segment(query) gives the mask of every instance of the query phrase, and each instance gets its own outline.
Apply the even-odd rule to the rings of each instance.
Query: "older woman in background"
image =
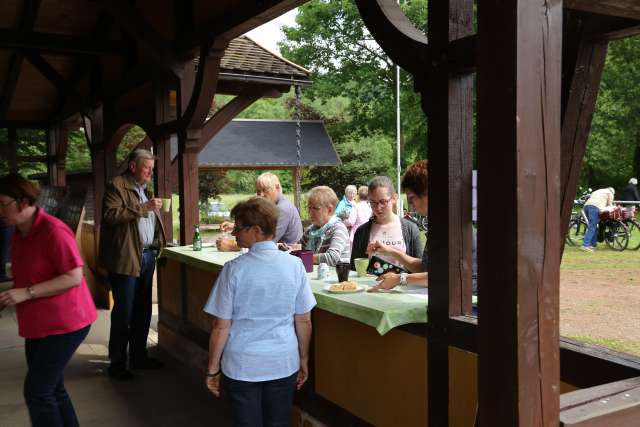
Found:
[[[215,396],[219,396],[221,388],[221,373],[224,374],[224,385],[229,395],[235,420],[234,426],[288,426],[290,411],[296,386],[299,390],[308,377],[308,355],[311,332],[311,310],[316,304],[304,267],[300,259],[278,249],[273,240],[279,211],[275,204],[262,197],[255,197],[235,206],[230,213],[235,220],[233,232],[240,247],[249,248],[249,252],[225,264],[210,295],[204,310],[214,316],[210,338],[208,371],[205,384]]]
[[[349,235],[346,225],[334,214],[338,199],[335,193],[329,186],[319,186],[311,189],[308,194],[308,209],[312,225],[307,228],[301,241],[303,248],[314,252],[313,258],[314,264],[326,263],[330,266],[334,266],[341,261],[348,261],[350,257],[350,246]]]
[[[368,186],[360,186],[358,189],[358,196],[359,200],[351,211],[349,217],[343,221],[350,231],[350,242],[352,242],[356,231],[361,225],[369,221],[372,215],[372,210],[368,202]]]
[[[97,318],[96,310],[83,275],[83,262],[73,233],[65,223],[47,213],[36,205],[39,191],[33,183],[15,173],[0,178],[0,214],[7,223],[16,227],[12,240],[11,258],[14,283],[13,288],[0,293],[0,310],[8,306],[16,306],[19,335],[25,338],[25,350],[28,369],[24,385],[24,394],[32,425],[38,427],[74,427],[79,425],[74,408],[64,385],[64,369],[80,344],[88,334],[91,325]]]
[[[335,215],[343,220],[349,217],[350,213],[355,207],[356,203],[355,199],[357,192],[357,188],[353,185],[347,185],[345,188],[345,193],[343,197],[338,204],[335,210]]]

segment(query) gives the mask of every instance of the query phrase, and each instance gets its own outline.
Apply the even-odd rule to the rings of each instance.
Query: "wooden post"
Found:
[[[8,127],[8,161],[9,171],[12,173],[18,173],[17,149],[18,144],[17,139],[17,130],[13,127]]]
[[[486,0],[478,9],[478,169],[479,341],[479,426],[557,426],[559,421],[559,350],[560,182],[560,92],[562,20],[562,2],[558,0]]]
[[[429,1],[428,39],[431,58],[440,58],[432,61],[423,97],[423,108],[428,117],[428,122],[429,216],[430,222],[438,227],[429,227],[429,277],[430,289],[428,307],[428,389],[429,425],[446,426],[449,422],[449,335],[448,326],[450,317],[471,313],[472,243],[471,200],[472,178],[472,102],[473,76],[468,73],[462,74],[452,74],[444,60],[451,41],[470,35],[473,30],[473,2],[467,0]]]
[[[156,157],[154,179],[155,192],[158,197],[167,198],[172,198],[171,163],[171,142],[170,135],[160,135],[153,138],[153,144],[154,154]],[[155,116],[156,124],[164,123],[170,119],[171,111],[169,104],[169,86],[161,82],[156,82],[155,87]],[[162,212],[162,218],[165,229],[165,234],[167,242],[172,242],[173,238],[173,229],[172,212],[166,213]]]
[[[179,193],[180,197],[180,245],[186,245],[192,243],[194,226],[199,223],[198,155],[199,137],[200,136],[197,132],[181,131],[178,135],[178,143],[179,147],[178,158]]]
[[[57,125],[47,130],[47,146],[48,160],[47,164],[49,184],[55,186],[66,187],[66,158],[68,142],[68,130],[62,125]]]
[[[562,126],[561,153],[562,157],[561,170],[561,234],[560,247],[564,250],[564,241],[569,223],[589,134],[608,47],[608,40],[595,37],[587,29],[589,22],[584,22],[590,20],[582,15],[575,16],[570,14],[565,24],[568,28],[567,36],[563,42],[563,69],[567,70],[563,81]]]
[[[97,234],[101,223],[102,209],[102,204],[106,181],[106,145],[104,142],[105,129],[104,128],[104,107],[100,106],[93,111],[90,117],[90,128],[85,130],[89,132],[90,149],[91,153],[93,178],[94,200],[95,208],[94,212],[95,230]],[[96,237],[96,245],[98,239]]]

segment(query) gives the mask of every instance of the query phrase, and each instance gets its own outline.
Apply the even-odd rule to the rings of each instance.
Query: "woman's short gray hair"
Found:
[[[387,188],[390,195],[396,194],[396,192],[392,181],[389,177],[385,176],[377,176],[369,181],[368,185],[369,193],[380,187]]]
[[[338,199],[334,191],[330,187],[326,186],[318,186],[311,189],[308,193],[308,201],[312,201],[317,203],[324,207],[330,207],[334,211],[338,203]]]
[[[137,166],[142,160],[156,160],[156,158],[151,151],[144,149],[137,149],[130,153],[128,161],[129,163],[134,162],[135,162]]]
[[[351,193],[357,194],[357,189],[355,185],[347,185],[345,189],[345,195]]]

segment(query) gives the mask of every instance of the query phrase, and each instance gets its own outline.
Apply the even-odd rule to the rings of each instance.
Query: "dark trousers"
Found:
[[[228,394],[231,404],[234,420],[234,426],[239,427],[288,427],[291,407],[293,403],[297,373],[291,376],[275,380],[260,382],[250,382],[234,380],[228,377],[224,377],[224,386]]]
[[[33,427],[74,427],[79,425],[71,400],[65,389],[63,379],[63,371],[76,350],[89,333],[90,325],[80,330],[65,334],[48,336],[43,338],[25,340],[25,348],[28,370],[24,385],[24,395]]]
[[[14,227],[7,224],[0,218],[0,279],[6,279],[6,264],[10,259],[10,253],[11,239]]]
[[[152,309],[152,280],[155,268],[155,257],[152,251],[144,250],[142,257],[142,265],[139,277],[110,273],[109,278],[114,300],[114,305],[111,315],[111,324],[109,346],[109,355],[112,367],[117,368],[125,368],[127,359],[127,345],[131,360],[142,360],[147,357],[146,345],[150,324]]]

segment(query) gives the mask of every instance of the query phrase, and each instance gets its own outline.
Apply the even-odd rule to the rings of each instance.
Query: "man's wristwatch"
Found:
[[[32,299],[36,298],[36,294],[33,288],[34,287],[29,287],[28,286],[27,291],[30,297],[30,299]]]
[[[400,274],[400,278],[399,285],[401,286],[405,286],[409,283],[407,283],[408,273],[404,272],[401,272]]]

